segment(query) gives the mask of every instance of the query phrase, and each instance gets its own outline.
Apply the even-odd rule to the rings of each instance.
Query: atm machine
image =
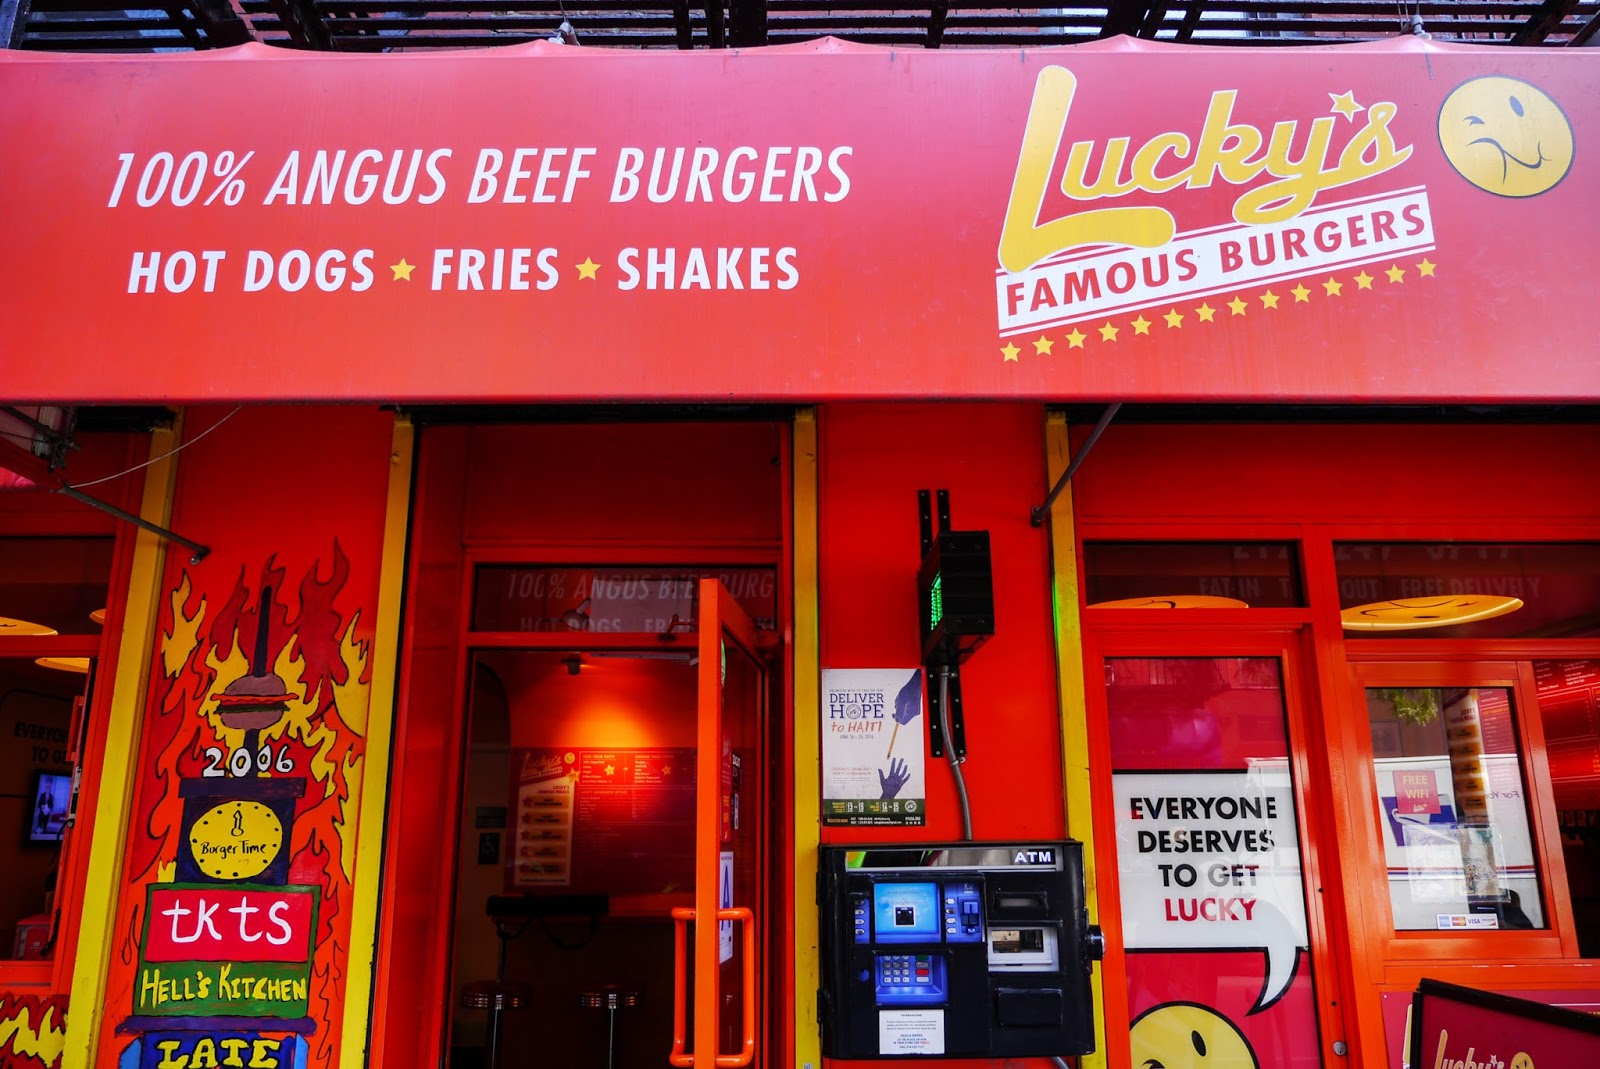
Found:
[[[970,842],[822,847],[819,880],[824,978],[819,1005],[825,1056],[843,1059],[1065,1056],[1093,1052],[1094,1034],[1090,979],[1092,963],[1104,954],[1100,930],[1087,924],[1081,844],[1069,841]]]

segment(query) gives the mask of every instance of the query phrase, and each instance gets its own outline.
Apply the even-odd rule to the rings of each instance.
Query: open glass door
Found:
[[[768,687],[752,621],[720,583],[710,578],[701,582],[698,640],[698,689],[695,908],[674,910],[679,965],[672,1064],[697,1069],[732,1069],[759,1064],[757,1030],[763,1018],[761,970],[765,919],[755,911],[764,898],[765,846],[762,815],[765,771],[764,730]]]

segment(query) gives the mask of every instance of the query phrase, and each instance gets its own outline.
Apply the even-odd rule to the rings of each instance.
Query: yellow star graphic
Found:
[[[1173,309],[1163,316],[1169,328],[1181,329],[1184,315]]]
[[[1050,355],[1053,344],[1053,340],[1047,337],[1041,337],[1034,340],[1033,344],[1035,348],[1036,355]]]
[[[1372,289],[1373,276],[1368,275],[1364,270],[1354,277],[1359,289],[1368,290]]]
[[[1404,269],[1400,269],[1397,265],[1393,265],[1385,271],[1391,283],[1403,283],[1405,273]]]
[[[1151,322],[1145,319],[1142,314],[1132,322],[1136,335],[1148,335]]]
[[[1204,303],[1196,309],[1196,311],[1201,322],[1213,322],[1215,311],[1208,303]]]
[[[1086,336],[1075,328],[1072,332],[1065,336],[1069,343],[1069,348],[1084,348],[1084,341]]]
[[[1342,284],[1331,277],[1331,278],[1322,284],[1327,295],[1332,296],[1337,296],[1341,295],[1342,289]]]
[[[1329,93],[1332,103],[1330,111],[1343,115],[1346,119],[1352,121],[1355,114],[1365,110],[1364,106],[1360,105],[1354,100],[1353,91],[1348,91],[1337,95]]]
[[[1280,298],[1278,295],[1269,290],[1261,296],[1261,301],[1264,308],[1271,309],[1276,309]]]
[[[1117,338],[1119,332],[1119,328],[1115,327],[1108,321],[1106,324],[1098,329],[1101,336],[1104,341],[1114,342]]]
[[[586,279],[597,280],[597,271],[602,265],[592,261],[592,258],[587,257],[583,263],[575,265],[580,280]]]
[[[1017,362],[1020,348],[1009,342],[1006,346],[1002,347],[1003,358],[1004,362]]]
[[[1309,303],[1309,295],[1311,291],[1302,284],[1298,284],[1291,291],[1294,297],[1295,303]]]
[[[606,765],[604,770],[606,775],[613,775],[615,772],[615,766],[610,764]]]
[[[1246,314],[1247,305],[1245,301],[1236,296],[1232,301],[1228,302],[1228,306],[1234,316],[1242,316]]]
[[[1426,258],[1417,265],[1419,273],[1419,277],[1434,277],[1434,273],[1436,265]]]
[[[415,265],[411,265],[403,258],[396,264],[390,266],[393,273],[392,281],[410,281],[412,272],[415,270]]]

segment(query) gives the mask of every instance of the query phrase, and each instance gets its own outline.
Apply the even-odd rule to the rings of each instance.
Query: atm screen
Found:
[[[877,883],[873,889],[874,941],[878,943],[937,942],[941,939],[938,884],[930,883]]]

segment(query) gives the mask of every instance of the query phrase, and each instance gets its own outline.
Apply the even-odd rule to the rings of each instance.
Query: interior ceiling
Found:
[[[1600,0],[1431,0],[1419,3],[1369,0],[1115,0],[1101,7],[1014,6],[1002,3],[931,0],[920,6],[893,6],[893,0],[724,0],[716,7],[693,6],[686,0],[642,4],[639,0],[308,0],[170,0],[160,6],[122,8],[117,0],[0,0],[0,43],[27,50],[102,52],[191,51],[254,41],[291,48],[366,52],[492,46],[555,38],[566,20],[580,46],[671,48],[759,47],[833,36],[861,43],[914,47],[1033,47],[1079,43],[1120,34],[1179,42],[1288,46],[1378,39],[1421,30],[1440,40],[1496,44],[1560,46],[1599,44]]]

